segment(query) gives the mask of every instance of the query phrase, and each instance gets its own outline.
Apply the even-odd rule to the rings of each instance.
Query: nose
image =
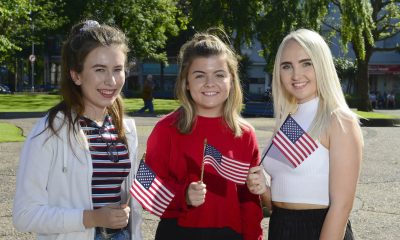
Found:
[[[105,85],[110,86],[115,86],[116,84],[116,79],[114,75],[112,74],[114,73],[108,73],[105,78],[104,83]]]
[[[301,79],[302,72],[301,69],[294,67],[293,66],[292,75],[292,79],[295,81],[297,81]]]
[[[206,87],[210,87],[214,85],[215,81],[214,81],[215,79],[211,76],[206,76],[205,85]]]

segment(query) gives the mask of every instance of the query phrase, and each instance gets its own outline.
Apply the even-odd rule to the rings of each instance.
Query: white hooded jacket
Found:
[[[60,129],[57,136],[52,134],[49,129],[45,130],[48,123],[46,116],[38,121],[29,135],[23,147],[20,158],[20,163],[17,175],[17,182],[13,210],[13,222],[16,229],[23,232],[35,232],[39,240],[88,239],[93,240],[95,236],[95,228],[86,229],[83,223],[83,211],[93,209],[91,193],[91,183],[93,170],[89,147],[84,133],[81,128],[77,126],[78,132],[76,137],[68,131],[68,126],[64,121],[64,114],[58,113],[54,120],[55,129]],[[126,202],[133,177],[138,165],[136,160],[138,143],[134,119],[125,119],[124,124],[132,165],[131,172],[122,185],[121,194],[122,202]],[[131,212],[128,226],[132,240],[141,240],[142,206],[132,197],[130,203]]]

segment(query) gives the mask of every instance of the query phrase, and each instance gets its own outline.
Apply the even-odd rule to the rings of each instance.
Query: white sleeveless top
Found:
[[[271,183],[272,201],[292,203],[304,203],[308,204],[329,205],[329,150],[324,147],[319,141],[314,139],[318,148],[295,168],[290,162],[279,150],[275,145],[272,145],[263,162],[264,169],[271,177]],[[313,120],[314,120],[318,108],[319,98],[315,98],[307,102],[299,105],[296,113],[292,115],[293,119],[297,122],[304,131],[308,131]]]

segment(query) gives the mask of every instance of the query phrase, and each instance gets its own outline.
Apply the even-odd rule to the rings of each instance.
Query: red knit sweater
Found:
[[[244,129],[241,137],[235,137],[221,117],[215,118],[198,117],[191,134],[180,134],[175,126],[173,125],[178,113],[174,112],[160,120],[156,125],[148,139],[146,155],[146,161],[149,167],[175,191],[175,196],[161,218],[177,218],[180,226],[184,227],[207,228],[217,228],[228,227],[243,235],[245,240],[262,239],[262,230],[260,226],[262,214],[259,197],[250,193],[245,185],[238,185],[224,178],[210,165],[205,165],[203,181],[206,185],[207,192],[204,204],[198,207],[194,207],[186,205],[186,190],[189,184],[200,180],[204,139],[207,138],[207,142],[220,151],[222,155],[235,160],[251,164],[251,167],[258,165],[260,156],[254,131],[250,128]]]

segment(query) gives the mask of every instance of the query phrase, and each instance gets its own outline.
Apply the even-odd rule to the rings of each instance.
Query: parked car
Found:
[[[1,84],[0,85],[0,94],[12,94],[12,93],[10,89],[7,85]]]

